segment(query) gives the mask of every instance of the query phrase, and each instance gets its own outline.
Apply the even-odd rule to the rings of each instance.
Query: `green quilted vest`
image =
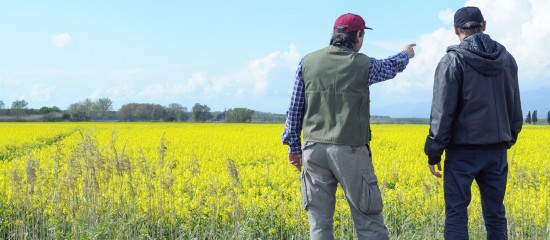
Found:
[[[370,112],[369,89],[367,83],[370,58],[364,54],[356,52],[349,48],[336,46],[330,46],[304,56],[302,63],[302,71],[305,89],[305,111],[303,127],[305,141],[309,141],[356,146],[368,144],[370,140],[370,128],[369,124]]]

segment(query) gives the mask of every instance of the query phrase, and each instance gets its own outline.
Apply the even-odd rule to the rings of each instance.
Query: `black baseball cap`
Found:
[[[484,19],[482,14],[479,8],[475,7],[467,6],[469,7],[464,7],[457,10],[454,16],[454,24],[457,28],[466,29],[477,28],[482,26]]]

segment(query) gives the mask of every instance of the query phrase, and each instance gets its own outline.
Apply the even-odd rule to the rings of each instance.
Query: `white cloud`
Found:
[[[201,72],[195,72],[192,77],[181,83],[157,83],[148,85],[136,94],[136,98],[152,98],[157,99],[176,98],[179,96],[185,96],[190,93],[204,97],[223,96],[238,97],[247,94],[259,95],[264,94],[270,85],[270,75],[275,69],[282,68],[286,68],[290,71],[294,71],[300,57],[295,45],[290,44],[288,51],[276,51],[258,59],[251,60],[240,69],[226,75],[220,76],[208,76]]]
[[[448,24],[452,24],[454,21],[454,15],[455,11],[453,11],[453,10],[449,8],[439,12],[439,18],[443,23]]]
[[[546,86],[550,86],[550,81],[546,80],[550,73],[550,44],[550,28],[547,26],[550,21],[550,1],[546,0],[528,0],[524,1],[508,0],[502,0],[497,2],[489,0],[470,0],[466,2],[465,6],[476,6],[480,8],[487,22],[487,28],[486,33],[496,40],[503,44],[514,56],[518,64],[520,79],[520,87],[533,88],[541,85]]]
[[[489,0],[477,1],[468,0],[465,5],[472,6],[478,6],[481,10],[487,22],[487,28],[486,33],[490,35],[495,39],[503,44],[515,57],[518,64],[520,77],[520,87],[524,86],[528,88],[536,87],[537,85],[550,86],[550,82],[546,80],[550,73],[550,45],[550,28],[547,26],[550,21],[550,1],[544,0],[529,0],[525,1],[503,0],[497,3]]]
[[[170,90],[170,88],[161,84],[153,84],[148,86],[147,86],[137,94],[138,99],[139,98],[150,98],[159,99],[165,97],[166,97],[166,93]]]
[[[106,89],[100,88],[96,89],[90,94],[89,98],[95,99],[99,98],[108,97],[114,97],[118,98],[123,97],[132,97],[134,94],[135,90],[130,85],[126,84],[121,84],[123,85],[117,85],[110,87]]]
[[[300,56],[294,44],[291,44],[288,51],[284,52],[278,51],[269,54],[262,58],[250,61],[245,68],[238,72],[233,76],[226,79],[225,85],[236,83],[238,88],[242,91],[252,88],[252,92],[255,94],[261,94],[265,92],[269,84],[269,74],[277,67],[287,67],[291,69],[295,68],[299,60]]]
[[[519,67],[520,87],[526,89],[550,86],[550,81],[547,80],[550,75],[550,36],[550,29],[547,24],[550,20],[550,1],[544,0],[530,0],[526,1],[506,0],[496,2],[491,0],[468,0],[464,6],[476,6],[480,8],[487,22],[487,28],[485,33],[489,34],[493,39],[503,44],[515,57]],[[448,46],[460,43],[451,26],[438,29],[430,33],[419,36],[415,50],[416,56],[411,60],[404,73],[399,74],[396,79],[380,84],[381,90],[380,98],[384,99],[383,103],[393,103],[401,101],[405,98],[408,102],[422,99],[431,100],[431,92],[433,84],[433,77],[437,63],[446,52]],[[445,9],[441,11],[439,16],[443,23],[449,24],[456,10]]]
[[[15,82],[16,81],[9,79],[11,78],[0,77],[0,84],[5,85],[9,85]]]
[[[28,100],[26,101],[39,102],[44,102],[49,100],[52,93],[56,90],[56,86],[55,85],[51,85],[35,84],[32,88],[30,92],[29,96],[25,96],[22,98]]]
[[[195,74],[184,83],[157,83],[148,85],[135,94],[135,97],[139,99],[146,99],[150,98],[157,99],[165,99],[176,98],[179,96],[185,96],[187,94],[202,90],[205,92],[207,92],[211,85],[208,80],[204,74],[200,72],[196,72]]]
[[[506,48],[515,58],[519,67],[520,88],[524,91],[546,87],[550,87],[550,60],[550,28],[548,24],[550,20],[550,0],[528,0],[524,1],[504,0],[496,2],[492,0],[468,0],[464,6],[476,6],[480,8],[487,22],[487,28],[485,33],[490,35],[493,39],[503,44]],[[417,40],[416,55],[410,62],[405,71],[397,75],[396,79],[374,85],[371,92],[374,101],[373,110],[380,112],[391,112],[390,115],[404,115],[411,114],[417,116],[426,116],[430,112],[429,105],[432,97],[433,79],[435,69],[439,61],[444,55],[448,46],[458,44],[459,40],[455,34],[452,25],[452,20],[456,9],[446,9],[439,12],[439,17],[442,22],[451,26],[437,29],[430,33],[420,35]],[[406,109],[418,107],[417,113],[412,112],[398,113]],[[392,112],[387,109],[399,106],[399,109]],[[386,48],[398,46],[392,43]]]
[[[403,73],[398,74],[395,80],[391,80],[383,84],[383,89],[385,101],[384,102],[388,103],[396,101],[403,101],[399,98],[395,98],[395,94],[405,94],[417,93],[422,90],[424,91],[431,90],[433,83],[433,76],[437,63],[445,53],[447,46],[458,43],[458,39],[452,30],[445,28],[441,28],[431,33],[419,36],[415,50],[415,57],[409,60],[409,64]],[[425,98],[424,94],[415,94],[409,97],[421,98]]]
[[[381,40],[379,41],[370,41],[370,43],[377,47],[385,50],[389,50],[392,54],[393,53],[397,50],[402,49],[405,44],[403,41],[399,40]]]
[[[193,75],[185,84],[181,85],[176,85],[174,89],[177,93],[186,93],[191,92],[200,87],[204,87],[206,86],[206,82],[207,80],[205,74],[204,74],[200,72],[197,72],[193,74]]]
[[[61,48],[65,47],[71,44],[72,42],[72,37],[67,33],[61,33],[63,34],[53,35],[51,38],[51,43],[54,47]]]

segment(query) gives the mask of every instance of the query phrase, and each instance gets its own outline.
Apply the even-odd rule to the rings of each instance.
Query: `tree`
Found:
[[[181,110],[181,121],[185,121],[184,122],[189,120],[190,116],[189,116],[187,107],[183,107]]]
[[[196,122],[204,122],[212,118],[212,113],[211,115],[210,108],[206,105],[202,105],[198,103],[197,103],[193,106],[192,111],[192,120]]]
[[[124,105],[119,109],[118,114],[119,118],[124,121],[158,121],[164,119],[166,115],[166,109],[160,105],[156,104],[148,104],[130,103]]]
[[[107,112],[112,110],[112,106],[113,102],[108,98],[100,98],[96,100],[94,104],[94,110],[101,119],[105,119],[107,115]]]
[[[48,114],[54,112],[61,112],[61,111],[58,107],[54,106],[50,108],[51,107],[44,106],[42,107],[38,110],[38,113],[43,114]]]
[[[137,107],[138,104],[136,103],[128,103],[130,104],[125,104],[121,106],[121,107],[117,112],[117,114],[120,120],[127,121],[134,121],[138,120],[134,118],[134,111]]]
[[[526,123],[531,124],[532,119],[531,121],[531,115],[530,111],[529,111],[526,117]]]
[[[90,99],[88,98],[80,102],[71,104],[68,109],[69,114],[72,121],[88,121],[91,119],[93,111],[94,106],[94,102]]]
[[[11,108],[17,116],[21,116],[25,114],[25,110],[27,109],[28,103],[24,100],[17,100],[13,102]]]
[[[5,106],[4,102],[0,100],[0,110],[2,110],[6,107]]]
[[[547,116],[547,121],[549,125],[550,123],[550,111],[549,109]]]
[[[226,112],[225,115],[225,121],[228,122],[250,122],[254,111],[246,108],[234,108],[236,109],[231,109]]]
[[[537,114],[537,110],[534,110],[532,116],[532,123],[535,124],[537,123],[538,119]]]
[[[180,122],[183,121],[187,121],[188,118],[187,113],[187,108],[182,106],[181,104],[175,103],[170,103],[166,109],[167,114],[165,118],[165,121],[176,121]]]

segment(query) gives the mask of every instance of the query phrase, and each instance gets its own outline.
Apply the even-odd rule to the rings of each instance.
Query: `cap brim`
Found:
[[[373,30],[373,29],[369,27],[365,27],[365,29]]]

